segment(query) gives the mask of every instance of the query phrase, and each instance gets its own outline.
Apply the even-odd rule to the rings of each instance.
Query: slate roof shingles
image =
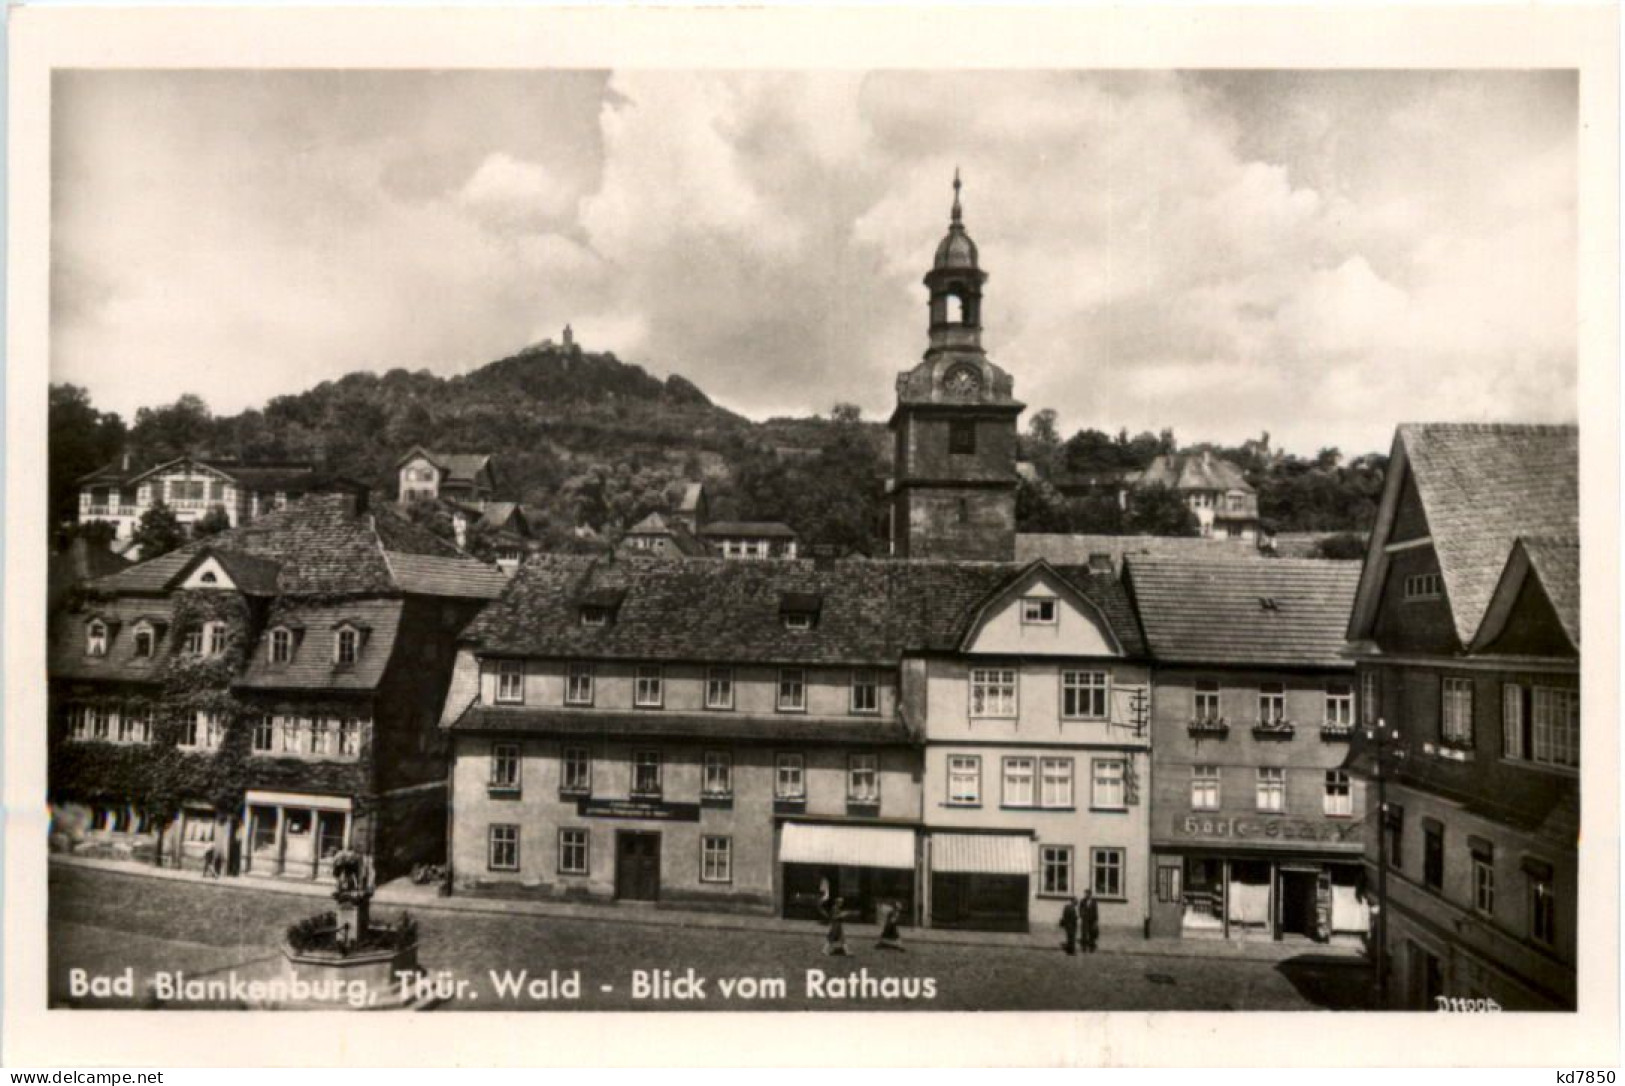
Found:
[[[250,661],[232,685],[253,689],[306,689],[370,691],[378,686],[393,652],[403,605],[398,599],[348,601],[331,605],[316,605],[293,602],[276,604],[266,622],[267,632],[282,624],[304,632],[296,638],[291,658],[285,663],[271,663],[268,652],[269,637],[261,637]],[[340,667],[334,662],[338,626],[346,623],[368,631],[360,643],[355,664]]]

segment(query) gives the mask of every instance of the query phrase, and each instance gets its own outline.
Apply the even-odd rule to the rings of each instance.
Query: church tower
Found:
[[[897,557],[1012,561],[1015,543],[1017,419],[1025,405],[1012,398],[1013,378],[988,359],[981,343],[982,289],[988,275],[980,267],[977,247],[964,229],[960,195],[961,183],[956,170],[950,226],[923,281],[929,292],[928,346],[922,362],[897,378],[897,404],[889,423],[894,439],[894,476],[891,513],[892,550]]]

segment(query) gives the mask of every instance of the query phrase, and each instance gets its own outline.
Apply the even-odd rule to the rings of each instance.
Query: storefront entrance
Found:
[[[1364,889],[1363,871],[1358,863],[1248,857],[1182,856],[1161,854],[1156,857],[1157,886],[1151,912],[1152,935],[1250,940],[1308,939],[1355,942],[1367,935],[1370,909]]]
[[[843,898],[843,909],[850,917],[867,923],[877,919],[879,903],[893,900],[900,905],[900,923],[913,922],[915,906],[916,833],[912,828],[855,823],[822,823],[785,821],[779,832],[779,858],[781,865],[781,912],[787,918],[821,920],[825,896]]]
[[[616,899],[622,900],[655,902],[659,899],[660,879],[660,833],[629,831],[616,831]]]
[[[1283,867],[1280,872],[1279,917],[1277,937],[1292,935],[1315,939],[1320,937],[1319,895],[1320,868],[1293,868]]]
[[[1000,834],[933,833],[930,845],[930,925],[938,928],[1026,932],[1029,926],[1030,876],[1034,846],[1031,837]]]
[[[837,865],[783,864],[784,891],[782,912],[785,918],[822,921],[821,905],[826,889],[831,896],[843,898],[843,908],[849,918],[867,923],[877,921],[879,902],[896,901],[900,906],[900,924],[911,925],[914,909],[913,871]]]
[[[311,879],[330,877],[333,857],[349,845],[352,829],[351,799],[342,797],[251,791],[247,793],[245,809],[247,847],[243,865],[244,873],[294,878]]]

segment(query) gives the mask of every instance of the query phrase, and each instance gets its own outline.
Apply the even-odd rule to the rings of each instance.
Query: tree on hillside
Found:
[[[1019,450],[1021,458],[1034,464],[1042,474],[1052,473],[1059,457],[1061,442],[1057,426],[1057,414],[1055,410],[1046,408],[1034,413],[1029,420],[1027,431],[1019,440]]]
[[[1124,518],[1124,530],[1126,534],[1145,534],[1167,536],[1196,536],[1200,534],[1200,522],[1176,490],[1161,484],[1138,488],[1131,493],[1128,510]]]
[[[65,550],[75,539],[84,538],[91,547],[104,548],[110,546],[116,537],[116,528],[111,522],[99,520],[62,524],[55,534],[52,550],[59,551]]]
[[[145,561],[174,550],[186,542],[186,533],[174,511],[165,502],[159,501],[148,509],[141,517],[132,535],[133,542],[138,546],[141,560]]]
[[[117,414],[96,410],[86,389],[70,384],[52,384],[48,394],[48,498],[52,523],[75,519],[78,508],[78,480],[113,460],[121,451],[126,435],[125,425]]]
[[[841,402],[834,405],[831,412],[831,420],[839,424],[856,423],[861,421],[861,408],[857,405],[846,402]]]
[[[193,539],[201,539],[228,530],[231,526],[230,518],[224,506],[217,504],[212,506],[191,525],[191,532]]]
[[[154,408],[142,408],[137,411],[135,424],[130,433],[130,443],[139,458],[155,462],[160,462],[189,454],[208,452],[214,436],[214,420],[205,402],[198,396],[188,393],[178,398],[173,404]]]

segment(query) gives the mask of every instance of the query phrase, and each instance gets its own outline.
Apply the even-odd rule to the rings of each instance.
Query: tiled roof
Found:
[[[1577,538],[1532,537],[1521,539],[1519,543],[1527,553],[1531,567],[1537,575],[1565,631],[1575,646],[1580,645],[1580,544]]]
[[[376,688],[382,679],[396,642],[403,604],[398,600],[358,600],[330,605],[284,604],[273,608],[250,661],[233,685],[253,689],[308,689],[368,691]],[[347,622],[365,630],[354,666],[337,667],[334,660],[338,626]],[[273,665],[268,658],[269,630],[283,624],[298,631],[290,662]]]
[[[693,513],[698,511],[703,495],[703,483],[697,482],[686,483],[678,508],[679,512]]]
[[[797,536],[793,529],[781,522],[729,521],[711,521],[701,526],[698,533],[703,537],[768,537],[793,539]]]
[[[1402,444],[1423,506],[1460,642],[1469,644],[1483,617],[1516,539],[1521,536],[1578,536],[1578,428],[1573,426],[1509,424],[1401,424],[1396,441]]]
[[[115,573],[128,567],[131,563],[105,546],[93,544],[81,535],[73,539],[65,549],[51,555],[48,561],[48,609],[54,609],[72,585]]]
[[[79,611],[58,612],[50,616],[48,624],[47,667],[52,678],[88,679],[114,679],[133,682],[156,681],[161,667],[175,649],[179,637],[172,624],[172,607],[169,600],[126,598],[98,601]],[[86,656],[86,624],[96,615],[118,625],[110,637],[107,654],[99,657]],[[144,618],[168,624],[162,636],[157,638],[153,655],[145,658],[134,656],[134,626]]]
[[[651,512],[627,530],[626,535],[649,534],[666,534],[670,529],[665,519],[659,512]]]
[[[723,712],[692,714],[649,711],[614,712],[594,710],[559,710],[480,706],[472,706],[451,724],[452,730],[464,732],[561,734],[591,736],[631,736],[655,738],[701,738],[734,742],[821,742],[845,745],[910,743],[908,728],[899,720],[835,720],[789,716],[751,715]]]
[[[1202,560],[1129,557],[1126,575],[1154,661],[1227,665],[1352,667],[1350,660],[1342,655],[1348,618],[1360,576],[1359,562],[1291,559]]]
[[[541,554],[522,566],[501,598],[483,610],[464,636],[485,652],[533,656],[840,664],[894,664],[905,652],[954,651],[980,603],[1028,567],[1009,563],[841,560],[821,567],[803,560],[763,563],[674,561]],[[1056,572],[1099,606],[1129,656],[1144,653],[1132,606],[1117,579],[1074,567],[1056,567]],[[584,599],[604,589],[622,589],[626,594],[612,623],[601,627],[582,626],[578,611]],[[780,603],[788,593],[820,596],[819,616],[810,630],[786,629]]]
[[[1142,535],[1102,535],[1046,533],[1017,533],[1015,557],[1018,562],[1027,562],[1041,558],[1054,564],[1086,564],[1097,554],[1110,555],[1115,566],[1120,566],[1125,557],[1262,558],[1254,541],[1216,537],[1181,537]]]
[[[205,547],[196,557],[193,564],[199,564],[211,556],[217,561],[238,590],[248,595],[268,596],[277,594],[280,567],[277,561],[231,550],[216,550]]]
[[[393,553],[386,555],[399,591],[409,594],[459,598],[496,599],[507,584],[507,576],[498,569],[468,558]]]
[[[359,595],[410,592],[425,594],[490,596],[470,588],[488,583],[484,571],[491,569],[442,539],[383,508],[355,514],[349,494],[319,494],[254,521],[90,583],[98,592],[160,594],[204,550],[228,561],[232,555],[275,562],[278,566],[275,590],[282,595]],[[411,562],[413,555],[449,559],[442,563]],[[391,566],[404,560],[405,582],[399,581]]]
[[[1130,481],[1137,486],[1160,484],[1179,490],[1238,490],[1251,493],[1254,488],[1247,482],[1241,469],[1230,461],[1204,453],[1160,454],[1141,472],[1131,477]]]

